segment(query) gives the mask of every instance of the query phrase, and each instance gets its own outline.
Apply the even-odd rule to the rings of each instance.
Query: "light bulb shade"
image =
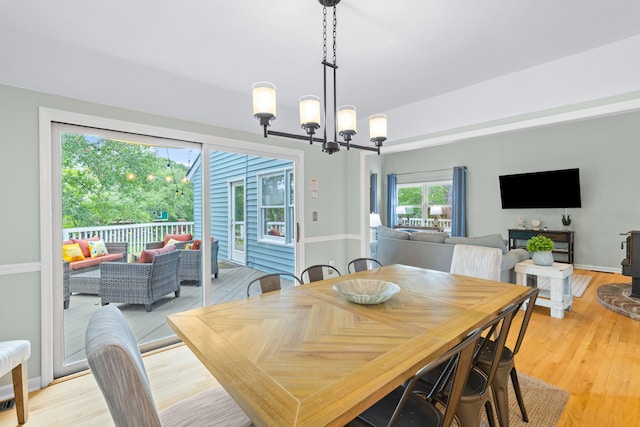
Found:
[[[321,110],[320,101],[318,97],[313,95],[306,95],[301,97],[299,103],[300,123],[303,128],[312,127],[317,128],[320,126],[320,122]]]
[[[372,228],[377,227],[382,225],[380,215],[378,214],[373,213],[371,214],[370,215],[370,228]]]
[[[266,82],[257,82],[253,84],[253,111],[254,117],[259,118],[275,119],[276,115],[276,88],[272,83]]]
[[[376,114],[369,117],[370,136],[370,140],[378,145],[379,145],[387,139],[387,116],[384,114]]]
[[[431,216],[432,215],[442,215],[442,207],[440,206],[432,206],[430,209]]]
[[[406,210],[404,206],[397,206],[396,209],[396,214],[399,215],[404,215],[406,214]]]
[[[356,110],[355,106],[349,105],[345,105],[339,107],[337,111],[337,122],[338,131],[340,135],[355,135],[357,130],[356,125]]]

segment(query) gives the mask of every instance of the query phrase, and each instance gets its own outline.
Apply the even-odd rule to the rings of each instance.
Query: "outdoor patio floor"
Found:
[[[180,297],[176,298],[171,294],[153,304],[152,312],[146,312],[144,305],[116,304],[125,316],[138,343],[141,344],[175,335],[173,331],[166,322],[167,315],[192,309],[201,306],[203,288],[192,284],[182,284]],[[70,300],[70,307],[64,311],[65,359],[65,364],[79,361],[85,358],[84,345],[85,330],[91,315],[100,305],[100,298],[95,295],[72,294]],[[212,278],[213,305],[246,297],[246,289],[249,282],[265,273],[261,271],[242,266],[233,267],[230,263],[220,262],[219,278]]]

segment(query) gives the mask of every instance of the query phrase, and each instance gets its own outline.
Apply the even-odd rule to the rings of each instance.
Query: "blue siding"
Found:
[[[294,245],[285,245],[266,242],[258,242],[258,185],[257,178],[259,174],[267,172],[292,168],[292,163],[287,161],[225,152],[212,152],[210,166],[211,186],[210,190],[211,206],[211,233],[219,242],[219,259],[229,259],[229,229],[230,219],[229,215],[230,189],[229,183],[233,180],[244,178],[245,182],[246,201],[245,206],[246,248],[246,262],[248,266],[268,273],[280,271],[284,272],[295,273],[295,250]],[[194,190],[199,192],[202,182],[200,168],[194,175]],[[194,209],[202,209],[201,200],[194,200]],[[201,231],[196,223],[196,234]]]

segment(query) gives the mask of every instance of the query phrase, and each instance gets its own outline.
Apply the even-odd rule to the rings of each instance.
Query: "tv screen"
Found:
[[[580,208],[581,202],[579,168],[569,169],[499,176],[502,207],[504,209],[545,208]]]

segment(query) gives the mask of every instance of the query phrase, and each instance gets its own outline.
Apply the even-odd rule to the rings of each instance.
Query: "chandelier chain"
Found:
[[[327,9],[325,5],[323,8],[323,61],[326,62],[327,54],[327,15]]]
[[[337,41],[336,43],[337,37],[337,8],[335,5],[333,8],[333,65],[336,65],[336,61],[337,53],[336,55]]]

